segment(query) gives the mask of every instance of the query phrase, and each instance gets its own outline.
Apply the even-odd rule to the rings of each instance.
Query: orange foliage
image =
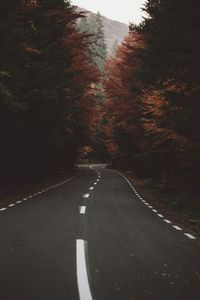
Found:
[[[149,91],[143,94],[142,100],[143,104],[143,125],[146,137],[155,135],[157,137],[151,141],[151,147],[156,148],[164,143],[169,145],[173,145],[173,148],[176,149],[184,148],[189,146],[188,144],[189,142],[187,138],[174,130],[174,129],[170,127],[170,123],[168,119],[170,113],[173,111],[175,112],[179,108],[175,106],[173,107],[170,106],[168,101],[163,97],[161,91],[152,90],[154,91]]]
[[[139,62],[135,54],[137,48],[143,46],[143,41],[140,35],[133,33],[129,33],[124,42],[118,49],[115,57],[111,57],[107,63],[106,70],[107,79],[105,80],[106,96],[104,118],[106,121],[105,129],[105,133],[107,138],[107,147],[109,152],[116,155],[119,149],[115,142],[113,133],[116,128],[121,128],[123,129],[132,136],[136,133],[137,126],[136,122],[136,115],[138,110],[137,97],[137,90],[139,82],[135,81],[133,75],[133,70],[137,67]]]

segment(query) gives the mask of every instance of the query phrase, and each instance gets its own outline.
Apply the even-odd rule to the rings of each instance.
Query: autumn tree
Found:
[[[200,82],[199,70],[200,66],[198,53],[199,49],[199,42],[200,24],[196,9],[198,1],[192,1],[193,5],[187,1],[148,0],[145,5],[146,19],[138,26],[130,25],[129,44],[127,44],[127,40],[119,47],[115,58],[111,58],[108,63],[106,84],[107,96],[105,115],[108,121],[105,129],[108,138],[107,144],[113,156],[122,165],[119,160],[126,161],[125,166],[144,171],[145,176],[154,177],[158,180],[165,181],[168,186],[174,182],[185,182],[190,183],[198,181],[198,171],[200,162],[199,151],[200,144],[199,135],[199,118],[200,108],[198,99]],[[132,39],[142,36],[142,43],[134,43]]]
[[[141,49],[138,53],[141,63],[137,71],[138,78],[143,82],[144,87],[148,89],[150,94],[154,94],[154,90],[159,90],[159,99],[164,99],[162,108],[165,112],[161,120],[155,116],[151,119],[157,123],[160,130],[165,132],[165,141],[157,135],[157,140],[161,140],[164,142],[159,151],[166,153],[165,161],[170,168],[171,173],[186,173],[190,172],[193,177],[199,166],[200,161],[199,152],[200,141],[199,138],[199,119],[200,107],[198,99],[200,83],[200,66],[199,53],[200,47],[198,42],[200,34],[200,22],[198,17],[197,4],[196,0],[191,2],[178,0],[172,1],[158,0],[150,0],[146,2],[145,9],[147,17],[141,24],[133,29],[143,35],[145,39],[145,48]],[[169,135],[174,137],[172,143],[169,139]],[[156,138],[155,131],[154,138]]]
[[[140,113],[140,109],[138,101],[139,97],[139,82],[133,77],[133,71],[138,65],[138,60],[136,57],[136,50],[143,43],[140,35],[130,33],[122,44],[118,49],[115,57],[109,58],[106,68],[106,76],[105,85],[106,91],[105,112],[104,117],[106,121],[105,127],[105,131],[107,138],[107,147],[114,161],[119,165],[129,168],[133,163],[133,156],[138,153],[139,145],[138,140],[141,130],[139,119]]]
[[[2,143],[0,160],[1,170],[1,186],[16,182],[30,180],[49,175],[61,166],[65,169],[73,167],[79,148],[86,138],[87,124],[85,116],[88,112],[86,108],[88,100],[86,96],[92,83],[98,81],[98,71],[92,62],[89,49],[90,43],[86,34],[80,32],[76,25],[77,19],[82,16],[68,1],[56,0],[44,1],[46,0],[8,1],[6,5],[2,5],[0,27],[1,35],[4,43],[1,49],[0,68],[0,79],[1,131]],[[89,101],[92,102],[92,95]],[[8,32],[12,33],[9,37]]]

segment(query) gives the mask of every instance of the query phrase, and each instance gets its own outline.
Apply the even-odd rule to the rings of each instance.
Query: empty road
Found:
[[[122,175],[113,170],[106,169],[99,165],[81,166],[81,172],[78,176],[60,184],[26,197],[15,202],[6,207],[0,207],[0,299],[7,300],[133,300],[200,300],[200,244],[198,239],[169,220],[149,204]]]

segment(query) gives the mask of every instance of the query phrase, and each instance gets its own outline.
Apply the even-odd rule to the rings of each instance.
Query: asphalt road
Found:
[[[35,195],[30,195],[8,207],[0,207],[0,299],[5,300],[129,300],[200,300],[200,241],[172,223],[148,204],[148,199],[143,199],[129,184],[122,176],[114,171],[105,169],[101,166],[86,166],[81,168],[81,174],[72,180]]]

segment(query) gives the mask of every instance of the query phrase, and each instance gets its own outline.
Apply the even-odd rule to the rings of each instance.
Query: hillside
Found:
[[[110,54],[112,51],[113,46],[117,43],[121,43],[127,34],[129,30],[129,28],[127,24],[122,23],[118,21],[112,20],[103,16],[102,16],[106,40],[108,53]],[[82,8],[77,8],[81,11],[82,11],[86,12],[88,16],[95,14]]]

